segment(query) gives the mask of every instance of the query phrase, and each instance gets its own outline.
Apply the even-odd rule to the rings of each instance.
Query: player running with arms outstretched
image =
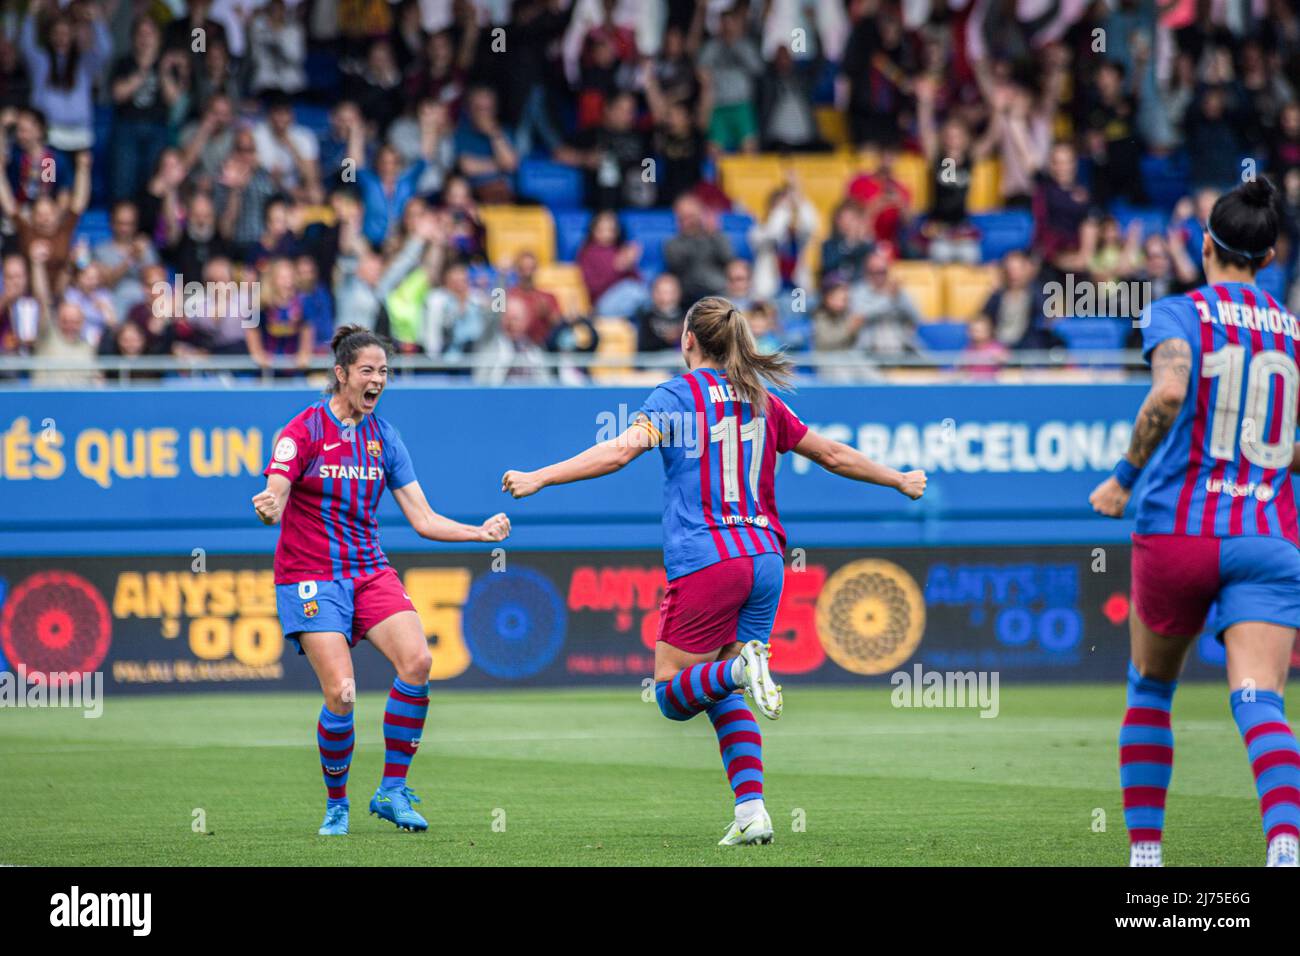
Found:
[[[844,477],[893,488],[915,500],[926,489],[924,471],[901,473],[874,463],[854,449],[811,432],[779,398],[766,392],[764,381],[784,386],[792,374],[785,357],[760,354],[745,318],[723,297],[701,298],[687,313],[680,345],[689,371],[654,390],[625,432],[566,461],[531,472],[507,471],[502,489],[520,499],[548,486],[604,476],[620,469],[652,447],[660,448],[666,479],[663,522],[664,552],[668,583],[661,607],[655,654],[656,696],[662,713],[671,720],[686,720],[704,711],[713,724],[735,800],[735,815],[720,844],[770,843],[774,829],[763,803],[763,772],[760,730],[738,689],[748,692],[766,718],[777,719],[783,698],[768,669],[769,639],[783,584],[785,534],[778,517],[773,485],[777,455],[793,450]]]
[[[396,675],[384,716],[385,761],[381,782],[370,802],[370,811],[406,830],[426,830],[427,822],[410,804],[420,801],[406,785],[408,767],[420,741],[427,711],[431,656],[419,616],[380,547],[376,511],[385,487],[389,488],[407,520],[424,539],[451,542],[498,542],[509,535],[510,521],[501,513],[478,526],[465,525],[435,513],[427,502],[398,431],[374,414],[388,377],[387,347],[379,338],[357,325],[338,328],[331,343],[336,363],[329,396],[298,414],[282,431],[266,470],[267,487],[252,499],[257,514],[265,524],[282,524],[273,567],[282,632],[309,659],[325,695],[316,730],[328,802],[320,835],[347,834],[350,808],[346,788],[354,742],[353,721],[354,680],[350,649],[365,637],[395,666]]]
[[[1146,477],[1138,495],[1132,557],[1131,662],[1128,673],[1128,707],[1119,736],[1121,784],[1133,866],[1161,865],[1165,801],[1172,771],[1173,745],[1170,711],[1178,677],[1211,605],[1218,601],[1214,628],[1225,645],[1232,712],[1246,745],[1259,796],[1270,866],[1296,866],[1300,818],[1300,751],[1284,713],[1283,693],[1300,616],[1300,540],[1291,478],[1300,381],[1297,320],[1254,282],[1257,271],[1273,261],[1280,219],[1274,187],[1262,179],[1239,186],[1215,202],[1201,250],[1208,284],[1187,294],[1164,298],[1151,305],[1142,335],[1154,382],[1137,417],[1128,453],[1089,498],[1096,512],[1120,518],[1140,473]]]

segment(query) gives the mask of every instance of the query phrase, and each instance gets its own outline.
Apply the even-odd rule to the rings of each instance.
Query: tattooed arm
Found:
[[[1179,414],[1188,389],[1191,370],[1191,348],[1186,340],[1174,337],[1166,339],[1158,344],[1152,355],[1152,386],[1137,415],[1125,461],[1134,469],[1141,470],[1172,427]],[[1109,517],[1121,517],[1130,497],[1130,490],[1123,487],[1115,475],[1111,475],[1091,493],[1089,500],[1095,511]]]

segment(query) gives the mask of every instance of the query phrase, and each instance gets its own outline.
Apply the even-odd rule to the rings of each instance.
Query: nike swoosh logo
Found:
[[[323,445],[323,450],[328,451],[340,446],[343,442],[336,442],[338,443],[331,444],[327,443]]]

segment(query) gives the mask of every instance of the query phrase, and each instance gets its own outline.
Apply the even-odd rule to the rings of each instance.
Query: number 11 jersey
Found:
[[[809,429],[778,397],[768,394],[767,408],[759,414],[749,402],[741,401],[722,370],[702,368],[665,382],[653,391],[635,417],[658,442],[665,473],[663,528],[665,568],[669,581],[729,558],[769,553],[784,554],[785,533],[778,516],[774,487],[777,456],[792,450]]]
[[[1150,305],[1143,331],[1144,356],[1149,360],[1159,343],[1176,337],[1187,341],[1192,351],[1188,394],[1173,426],[1149,462],[1137,491],[1137,530],[1139,534],[1180,534],[1219,537],[1262,535],[1281,537],[1298,544],[1296,504],[1289,471],[1295,439],[1300,382],[1296,345],[1300,330],[1296,317],[1254,284],[1231,282],[1203,286],[1184,295],[1167,297]]]

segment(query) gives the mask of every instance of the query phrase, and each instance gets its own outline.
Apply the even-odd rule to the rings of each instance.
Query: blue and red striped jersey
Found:
[[[410,457],[396,429],[375,415],[366,416],[359,425],[345,426],[331,410],[327,400],[313,404],[290,421],[281,432],[264,475],[282,474],[292,482],[290,497],[282,517],[274,564],[275,584],[342,579],[373,573],[388,565],[379,543],[376,512],[385,487],[399,488],[417,480]]]
[[[721,370],[701,368],[656,387],[637,414],[635,420],[648,422],[657,438],[666,477],[663,518],[664,560],[669,581],[731,557],[783,552],[786,537],[777,512],[774,489],[777,456],[791,450],[806,434],[807,426],[776,396],[770,395],[765,413],[757,415],[751,403],[740,400]]]
[[[1137,491],[1137,532],[1145,534],[1182,534],[1212,536],[1273,535],[1298,543],[1296,505],[1289,472],[1295,438],[1300,382],[1296,345],[1300,332],[1297,319],[1257,285],[1233,282],[1203,286],[1187,294],[1163,298],[1150,306],[1143,331],[1144,353],[1148,361],[1158,343],[1174,337],[1190,343],[1192,358],[1188,392],[1178,418],[1149,461]]]

